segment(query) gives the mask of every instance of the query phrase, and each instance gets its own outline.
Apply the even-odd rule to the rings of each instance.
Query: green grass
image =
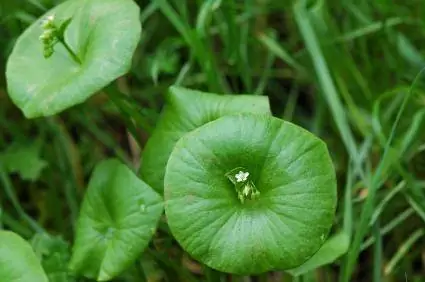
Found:
[[[2,225],[28,238],[42,228],[53,234],[63,234],[66,240],[72,240],[74,222],[90,174],[95,164],[108,156],[116,156],[137,171],[144,145],[154,127],[163,104],[165,89],[172,84],[221,93],[266,95],[270,98],[274,115],[294,122],[318,134],[328,145],[337,171],[339,203],[333,232],[344,230],[352,237],[349,252],[333,263],[296,279],[279,272],[266,274],[260,277],[235,277],[225,280],[227,275],[213,271],[189,259],[172,239],[166,224],[162,224],[150,247],[135,266],[116,281],[140,281],[145,274],[151,281],[285,281],[425,281],[423,267],[425,204],[425,154],[424,111],[425,99],[424,76],[419,74],[425,63],[425,26],[423,1],[413,0],[405,3],[390,1],[279,1],[275,0],[217,1],[158,0],[154,1],[139,1],[143,32],[131,72],[112,86],[128,94],[125,98],[100,93],[87,102],[52,118],[26,120],[7,97],[4,75],[0,81],[0,153],[5,151],[12,143],[25,144],[39,138],[42,142],[39,157],[49,164],[34,181],[23,180],[18,174],[9,174],[0,164],[0,203]],[[33,21],[60,1],[23,0],[19,5],[11,1],[0,4],[1,69],[4,74],[6,59],[18,35]]]

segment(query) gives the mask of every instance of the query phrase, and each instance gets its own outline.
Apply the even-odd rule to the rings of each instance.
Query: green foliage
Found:
[[[45,17],[54,17],[59,22],[67,23],[68,19],[73,18],[66,26],[63,41],[61,37],[61,29],[58,30],[58,40],[67,44],[54,44],[50,38],[47,47],[39,42],[39,37],[43,34],[42,18],[33,23],[18,39],[8,60],[6,73],[9,94],[13,101],[23,112],[27,118],[31,118],[54,115],[74,105],[81,103],[130,69],[132,56],[139,41],[141,29],[138,17],[139,7],[131,0],[95,0],[91,1],[79,0],[65,2],[46,13]],[[49,55],[47,60],[42,54],[47,51]]]
[[[0,81],[0,227],[14,232],[30,241],[45,272],[44,281],[95,281],[79,273],[68,273],[70,250],[80,230],[77,220],[82,200],[87,200],[87,182],[100,161],[117,157],[127,172],[141,170],[142,178],[160,194],[164,191],[165,167],[176,144],[234,114],[252,112],[274,116],[311,131],[328,146],[338,182],[338,205],[329,238],[311,257],[298,267],[284,270],[276,269],[254,276],[233,275],[215,270],[191,254],[197,252],[195,244],[188,246],[177,237],[168,213],[155,226],[155,236],[146,238],[146,246],[124,264],[116,263],[118,270],[110,279],[117,282],[152,281],[216,282],[221,281],[315,281],[423,281],[423,264],[425,205],[425,136],[423,132],[425,96],[423,74],[414,79],[424,65],[425,7],[421,1],[319,1],[297,0],[293,2],[272,0],[261,1],[113,0],[23,0],[19,1],[0,1],[0,65],[7,78]],[[239,163],[216,177],[225,183],[236,210],[263,201],[264,192],[251,168]],[[240,232],[232,228],[229,236],[224,236],[223,225],[215,228],[217,232],[201,242],[200,248],[213,240],[224,244],[229,240],[241,240],[259,230]],[[183,210],[194,209],[190,215],[185,214],[175,222],[199,226],[222,210],[209,210],[201,220],[189,222],[193,217],[201,217],[191,205],[184,205]],[[86,259],[89,245],[104,251],[94,240],[83,245],[82,265],[91,269],[96,281],[100,263]],[[183,168],[207,164],[209,159],[197,158],[197,163],[182,164],[171,176],[181,179],[189,175],[176,175]],[[45,38],[41,24],[55,10],[59,11],[46,30],[53,30]],[[214,112],[233,98],[236,106],[222,114]],[[120,45],[128,47],[125,51],[111,49],[114,38],[121,38]],[[247,262],[247,258],[231,255],[231,265]],[[210,232],[222,219],[192,233]],[[101,15],[93,26],[86,23],[90,14]],[[192,187],[180,183],[182,198]],[[21,55],[26,63],[10,71]],[[84,228],[93,235],[99,221]],[[206,150],[215,141],[215,136],[204,140]],[[263,247],[263,229],[254,247]],[[215,199],[198,199],[201,207]],[[234,244],[218,254],[232,253]],[[267,261],[256,255],[260,268]],[[105,74],[100,69],[105,61],[109,65]],[[129,23],[120,30],[120,18]],[[206,172],[200,169],[192,171],[190,176]],[[247,133],[255,135],[255,128],[248,128]],[[21,112],[28,117],[42,117],[29,120],[22,117]],[[119,62],[109,67],[110,58]],[[73,77],[73,70],[84,72]],[[199,193],[210,193],[217,186]],[[44,51],[51,55],[47,60],[43,56]],[[248,99],[258,106],[249,107]],[[184,155],[181,162],[192,157]],[[216,136],[227,135],[222,130]],[[195,179],[185,179],[187,185]]]
[[[180,56],[178,50],[184,45],[181,39],[172,38],[165,41],[158,45],[154,53],[147,57],[147,63],[146,61],[145,71],[149,72],[151,76],[154,83],[158,83],[159,76],[162,74],[172,74],[178,71],[179,66],[178,63]]]
[[[178,140],[183,136],[201,126],[222,116],[235,113],[251,112],[254,113],[270,113],[269,103],[266,97],[262,96],[242,95],[220,95],[187,89],[173,86],[169,90],[167,97],[167,103],[156,126],[155,130],[147,143],[143,153],[141,174],[143,179],[158,192],[163,193],[165,169],[167,162],[173,148]]]
[[[31,247],[31,245],[19,236],[9,231],[0,231],[0,276],[2,281],[13,282],[48,282],[48,280],[39,261]]]
[[[31,244],[36,254],[40,260],[42,264],[44,270],[48,277],[48,281],[53,282],[74,282],[75,280],[68,272],[68,263],[70,258],[70,254],[69,243],[59,237],[53,237],[45,233],[37,233],[31,240]]]
[[[168,161],[165,180],[166,213],[171,230],[175,237],[191,255],[211,267],[221,271],[242,274],[260,273],[276,269],[289,269],[300,265],[313,255],[325,241],[333,221],[336,204],[336,185],[334,169],[325,144],[313,135],[293,124],[265,115],[240,114],[222,117],[201,127],[182,137],[177,143]],[[234,187],[226,176],[228,172],[237,167],[244,167],[260,193],[256,198],[240,202]]]
[[[41,172],[45,169],[48,164],[45,160],[41,158],[40,153],[42,143],[38,141],[28,144],[14,143],[8,147],[5,151],[0,153],[0,163],[3,167],[4,170],[10,173],[18,173],[22,179],[30,181],[36,181],[40,176]]]
[[[334,235],[327,240],[321,247],[311,258],[301,265],[293,269],[288,270],[286,271],[290,273],[295,276],[299,276],[313,270],[325,265],[330,264],[337,260],[341,256],[345,254],[348,250],[350,242],[349,236],[343,232],[341,232]]]
[[[75,242],[73,248],[70,266],[74,273],[102,281],[107,281],[118,275],[132,264],[147,245],[155,232],[158,221],[163,209],[162,198],[141,180],[128,168],[117,160],[111,159],[99,163],[93,173],[83,202],[78,220]]]

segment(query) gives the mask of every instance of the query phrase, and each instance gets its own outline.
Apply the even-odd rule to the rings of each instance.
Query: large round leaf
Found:
[[[168,159],[175,144],[185,134],[207,123],[225,115],[240,113],[258,113],[263,114],[270,113],[270,108],[268,98],[264,96],[244,95],[221,95],[192,90],[174,86],[169,89],[167,97],[167,103],[162,113],[155,130],[144,148],[142,161],[141,174],[143,179],[158,192],[163,193],[165,169]]]
[[[9,231],[0,231],[0,281],[11,282],[48,282],[48,280],[39,261],[29,243],[16,234]]]
[[[133,54],[140,38],[141,28],[139,18],[139,7],[131,0],[68,0],[50,11],[44,16],[34,23],[19,37],[7,63],[6,75],[9,95],[14,102],[23,112],[27,118],[52,115],[74,105],[82,102],[115,79],[129,71]],[[64,47],[59,43],[55,46],[55,52],[52,57],[45,59],[43,55],[43,48],[39,38],[42,32],[41,22],[46,16],[55,15],[55,22],[59,24],[71,18],[71,22],[65,32],[65,39],[81,60],[81,64],[74,61]]]
[[[140,254],[150,241],[163,210],[163,202],[161,197],[140,179],[128,168],[114,159],[101,162],[96,168],[89,183],[88,189],[84,199],[77,225],[76,239],[73,250],[70,267],[74,272],[99,281],[107,281],[124,271]]]
[[[223,117],[187,134],[178,141],[168,161],[165,178],[165,209],[171,231],[183,248],[195,258],[211,267],[221,271],[242,274],[251,274],[277,269],[289,269],[300,265],[313,255],[325,241],[333,221],[336,205],[336,182],[334,169],[325,143],[307,131],[291,123],[266,115],[241,114]],[[247,183],[258,190],[256,197],[241,199],[230,177]]]

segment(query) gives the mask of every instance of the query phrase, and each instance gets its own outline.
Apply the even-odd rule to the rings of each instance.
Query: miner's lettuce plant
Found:
[[[141,28],[139,21],[139,8],[132,0],[71,0],[63,3],[53,9],[33,24],[19,37],[7,63],[6,75],[9,96],[28,118],[53,115],[65,109],[82,102],[120,76],[128,72],[131,65],[131,59],[140,38]]]
[[[299,127],[269,115],[237,114],[225,116],[207,124],[183,136],[176,144],[167,164],[164,184],[165,208],[168,221],[172,232],[183,247],[193,256],[211,267],[221,271],[241,274],[260,273],[275,269],[289,269],[301,265],[318,250],[328,236],[333,220],[336,204],[335,174],[325,143]]]
[[[76,225],[76,232],[70,256],[55,256],[46,250],[57,249],[59,254],[67,254],[67,243],[53,239],[47,234],[37,234],[30,244],[10,231],[0,231],[0,275],[11,281],[46,281],[52,277],[53,269],[64,266],[69,272],[59,281],[73,281],[74,277],[82,276],[100,281],[108,281],[119,275],[133,264],[148,246],[157,229],[161,216],[165,215],[170,230],[176,240],[187,253],[210,268],[227,273],[242,274],[257,274],[274,270],[284,270],[293,275],[298,275],[335,260],[348,249],[348,237],[343,233],[337,233],[328,239],[333,224],[337,201],[335,172],[326,144],[316,136],[301,127],[272,116],[267,97],[250,95],[221,95],[173,86],[168,89],[166,104],[156,127],[143,151],[140,178],[132,169],[116,159],[104,160],[98,164],[91,176]],[[141,31],[138,6],[131,0],[69,0],[54,8],[28,28],[17,41],[8,61],[6,73],[9,95],[27,118],[33,118],[54,115],[82,102],[102,89],[121,107],[117,94],[108,87],[115,79],[129,71],[133,54],[138,44]]]

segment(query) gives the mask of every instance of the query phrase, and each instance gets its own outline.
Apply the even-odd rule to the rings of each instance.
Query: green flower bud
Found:
[[[43,32],[39,37],[39,39],[43,45],[43,54],[45,58],[48,58],[52,56],[54,52],[54,46],[58,41],[58,30],[54,23],[55,17],[54,15],[50,15],[43,20],[41,24],[43,31]]]
[[[52,56],[54,52],[53,46],[44,46],[43,54],[45,58],[48,58]]]
[[[258,198],[260,193],[253,182],[249,178],[250,174],[244,167],[238,167],[228,172],[225,176],[234,184],[236,192],[237,192],[237,196],[241,203],[243,203],[247,200],[252,200]]]
[[[53,41],[56,36],[55,35],[55,31],[51,29],[50,29],[43,31],[43,35],[42,33],[39,38],[42,43],[47,44],[48,44]]]
[[[51,16],[48,16],[43,20],[41,24],[43,29],[45,30],[48,29],[54,29],[56,28],[54,24],[54,22],[55,16],[53,15],[49,15]]]

